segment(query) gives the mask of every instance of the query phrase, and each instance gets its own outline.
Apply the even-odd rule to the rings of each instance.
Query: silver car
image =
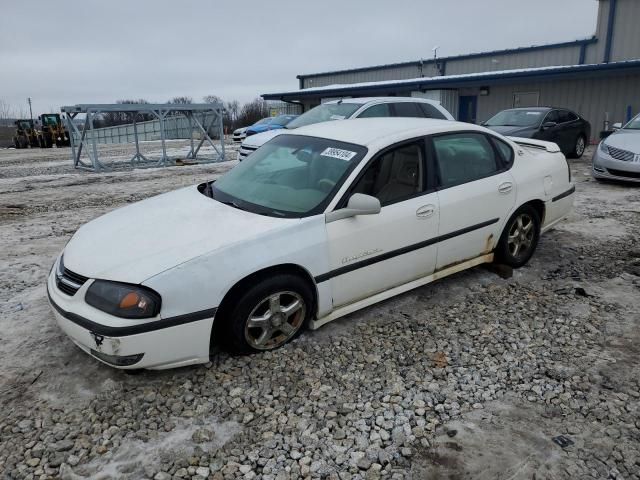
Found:
[[[592,164],[592,174],[595,179],[613,179],[640,182],[640,113],[625,125],[600,142],[594,154]]]

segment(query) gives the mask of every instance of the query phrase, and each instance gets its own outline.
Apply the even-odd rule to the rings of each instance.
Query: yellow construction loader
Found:
[[[13,138],[13,142],[16,149],[21,149],[30,147],[34,148],[39,146],[39,139],[38,132],[35,130],[33,121],[29,119],[19,119],[14,122],[16,126],[16,132]]]
[[[54,144],[58,147],[63,147],[70,146],[70,138],[68,130],[65,128],[60,116],[60,114],[52,113],[39,115],[41,125],[41,129],[38,133],[39,146],[42,148],[51,148]]]

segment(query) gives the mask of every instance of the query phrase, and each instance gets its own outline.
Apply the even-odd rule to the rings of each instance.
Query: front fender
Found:
[[[171,316],[218,307],[227,293],[237,282],[258,271],[273,266],[284,264],[294,264],[306,270],[314,277],[327,271],[329,267],[325,222],[323,214],[295,222],[290,227],[278,230],[250,240],[230,245],[193,259],[161,273],[147,280],[142,284],[156,290],[162,297],[162,317]]]

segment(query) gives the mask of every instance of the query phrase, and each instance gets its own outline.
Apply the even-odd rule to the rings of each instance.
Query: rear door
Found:
[[[437,237],[438,227],[438,195],[430,185],[426,171],[424,138],[390,147],[372,159],[355,180],[336,208],[343,208],[352,194],[361,193],[377,197],[382,204],[381,213],[373,215],[362,215],[335,221],[327,224],[327,230],[331,270],[317,281],[330,281],[334,307],[343,306],[432,273],[436,262],[436,245],[429,241]]]
[[[572,112],[567,110],[559,110],[560,128],[561,126],[559,134],[562,142],[561,149],[565,154],[571,152],[575,147],[577,139],[581,132],[581,123],[578,116]]]
[[[436,271],[460,262],[492,252],[499,239],[502,229],[515,202],[516,194],[516,185],[508,169],[513,161],[513,151],[509,145],[494,137],[478,132],[457,132],[448,134],[433,136],[431,140],[438,173],[438,200],[440,207],[439,246],[437,256]]]

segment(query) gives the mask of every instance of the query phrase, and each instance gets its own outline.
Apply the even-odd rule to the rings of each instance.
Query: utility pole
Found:
[[[31,97],[28,97],[28,101],[30,112],[30,116],[31,122],[33,122],[32,109],[32,102]]]

